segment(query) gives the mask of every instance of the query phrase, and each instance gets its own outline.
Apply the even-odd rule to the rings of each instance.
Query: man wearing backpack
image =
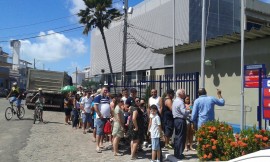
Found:
[[[97,153],[101,153],[102,152],[101,149],[105,147],[103,146],[104,130],[104,126],[107,120],[109,120],[112,113],[110,107],[110,100],[108,96],[107,97],[108,89],[107,87],[103,87],[102,90],[101,94],[95,97],[94,100],[94,108],[96,112],[96,139],[97,137],[96,145],[96,149]]]

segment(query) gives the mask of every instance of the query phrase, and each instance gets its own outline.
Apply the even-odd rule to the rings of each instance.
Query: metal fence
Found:
[[[138,81],[133,83],[134,84],[127,84],[126,88],[130,89],[131,88],[136,88],[138,92],[137,95],[141,98],[145,98],[146,96],[150,96],[150,93],[151,89],[156,89],[158,93],[159,96],[164,97],[165,94],[168,89],[173,89],[173,75],[169,74],[167,75],[153,75],[147,76]],[[191,99],[193,100],[197,98],[198,97],[198,93],[197,92],[199,88],[199,73],[197,72],[193,72],[195,73],[190,73],[176,74],[175,86],[175,90],[181,88],[185,89],[186,90],[186,94],[190,95]],[[121,92],[124,87],[119,84],[116,84],[116,86],[113,86],[110,87],[112,91],[114,87],[116,88],[116,93],[121,93]]]

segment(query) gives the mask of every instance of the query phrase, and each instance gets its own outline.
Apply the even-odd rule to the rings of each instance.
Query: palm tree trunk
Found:
[[[106,52],[106,54],[109,66],[111,78],[113,84],[114,90],[114,94],[116,94],[116,90],[115,86],[116,86],[113,76],[113,74],[111,62],[109,54],[107,45],[105,35],[103,29],[100,29],[100,30],[104,44]]]

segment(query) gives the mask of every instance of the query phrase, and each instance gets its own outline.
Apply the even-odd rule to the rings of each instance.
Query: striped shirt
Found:
[[[109,97],[100,95],[99,95],[95,97],[94,100],[94,104],[99,106],[98,107],[98,108],[104,119],[105,118],[110,118],[110,101]],[[96,118],[99,118],[98,114],[97,116],[96,114]]]

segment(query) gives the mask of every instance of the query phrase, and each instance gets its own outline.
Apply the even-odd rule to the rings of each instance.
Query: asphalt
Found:
[[[5,118],[5,111],[8,106],[9,106],[9,101],[4,98],[0,98],[0,128],[0,161],[7,162],[17,162],[18,160],[18,152],[26,146],[27,139],[30,135],[30,130],[32,127],[32,111],[28,110],[25,108],[26,111],[25,116],[23,120],[19,120],[16,115],[9,121],[8,122]]]

